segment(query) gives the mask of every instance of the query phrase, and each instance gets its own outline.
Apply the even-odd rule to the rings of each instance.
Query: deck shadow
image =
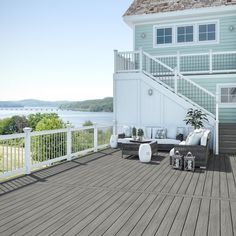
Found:
[[[0,196],[23,188],[37,183],[43,183],[47,182],[48,179],[54,176],[60,175],[60,174],[85,165],[93,161],[95,161],[108,155],[112,155],[114,153],[118,151],[119,150],[111,150],[111,152],[110,153],[106,151],[100,151],[96,153],[89,154],[81,158],[75,159],[71,161],[64,161],[60,163],[41,170],[35,171],[28,175],[19,176],[17,177],[0,183]]]

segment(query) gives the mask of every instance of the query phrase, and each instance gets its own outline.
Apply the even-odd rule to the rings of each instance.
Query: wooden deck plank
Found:
[[[142,204],[135,212],[125,223],[122,227],[117,234],[117,236],[119,235],[122,236],[127,234],[128,235],[139,221],[140,220],[142,216],[150,206],[152,204],[156,197],[157,196],[153,194],[149,194],[145,200]]]
[[[168,210],[174,199],[174,197],[168,196],[167,196],[164,201],[163,201],[161,206],[160,206],[151,220],[143,232],[143,235],[148,236],[150,236],[155,235],[155,234],[159,227],[162,222],[163,218]]]
[[[229,196],[228,186],[225,170],[226,170],[225,165],[225,163],[224,158],[220,158],[220,196],[224,198],[228,198]]]
[[[50,206],[47,210],[46,212],[41,212],[27,220],[28,225],[26,226],[28,227],[23,227],[21,228],[17,227],[18,229],[16,234],[19,235],[28,235],[28,234],[32,235],[35,233],[33,233],[36,228],[37,232],[42,224],[44,228],[47,228],[57,216],[61,217],[65,215],[66,211],[68,211],[68,209],[72,209],[72,207],[71,206],[76,204],[78,207],[78,198],[80,202],[80,204],[84,203],[93,197],[94,197],[96,193],[99,197],[101,190],[93,191],[90,188],[89,190],[78,192],[80,191],[78,191],[74,193],[70,193],[65,200],[66,201],[62,204],[59,202]]]
[[[210,207],[209,225],[208,231],[208,235],[220,236],[220,201],[218,200],[211,200]]]
[[[221,200],[221,231],[221,235],[228,236],[232,236],[233,234],[233,224],[231,220],[231,211],[229,201],[225,201]]]
[[[234,235],[236,235],[236,201],[232,201],[231,203],[230,201],[231,212],[232,216],[233,230]]]
[[[214,170],[213,175],[212,190],[212,196],[214,197],[218,197],[216,198],[220,197],[219,184],[220,186],[220,177],[219,173],[220,167],[220,162],[219,157],[215,157],[217,158],[214,158]]]
[[[127,192],[127,193],[124,194],[123,193],[121,198],[109,207],[102,213],[92,221],[90,221],[83,229],[79,229],[81,230],[76,234],[79,235],[84,236],[89,235],[98,227],[108,218],[123,204],[131,197],[132,193]]]
[[[147,198],[147,194],[141,194],[139,198],[135,200],[135,202],[132,208],[130,207],[120,216],[104,234],[104,236],[107,235],[107,236],[114,235],[119,232],[120,229],[127,221],[135,212],[142,204],[145,200]]]
[[[210,200],[208,199],[202,199],[201,202],[198,218],[195,233],[196,235],[200,235],[204,236],[208,234],[208,226],[209,214]]]
[[[184,198],[181,204],[180,208],[172,225],[170,230],[169,235],[174,236],[180,236],[182,235],[182,231],[185,223],[192,200],[192,198]]]
[[[171,205],[162,221],[162,222],[157,231],[155,235],[160,236],[166,236],[168,235],[176,216],[180,206],[183,200],[183,198],[177,197],[175,197]]]
[[[233,235],[236,231],[236,186],[235,182],[236,164],[236,158],[232,156],[223,156],[211,159],[207,170],[197,170],[193,173],[184,171],[173,170],[169,165],[168,153],[162,153],[149,164],[142,163],[136,158],[122,159],[120,150],[105,150],[99,153],[93,153],[83,158],[60,164],[35,172],[28,176],[23,176],[0,184],[0,192],[5,193],[1,196],[0,219],[0,229],[1,235],[8,235],[25,236],[40,235],[44,236],[49,234],[58,235],[64,234],[71,235],[77,234],[82,235],[138,235],[205,235]]]
[[[91,235],[95,236],[99,235],[103,235],[118,219],[122,216],[127,209],[132,208],[136,204],[135,200],[141,197],[141,193],[135,193],[131,195],[131,197],[126,200],[124,204],[123,204],[115,211],[98,226],[91,234]]]
[[[162,203],[166,197],[162,195],[158,195],[156,199],[153,202],[147,211],[143,214],[141,219],[139,221],[134,227],[130,233],[130,236],[137,236],[142,235],[143,232],[153,217],[157,210],[162,204]]]
[[[102,190],[98,190],[96,191],[92,191],[91,194],[86,194],[80,198],[75,201],[69,202],[66,208],[61,208],[55,211],[50,211],[46,216],[50,218],[46,221],[44,221],[41,225],[40,223],[33,227],[33,229],[31,229],[24,235],[47,235],[51,233],[57,229],[56,224],[58,225],[58,228],[60,228],[60,223],[62,224],[64,223],[63,218],[66,218],[70,214],[82,212],[85,209],[93,204],[94,202],[99,201],[99,199],[104,197],[107,192],[101,191]]]
[[[196,223],[197,225],[198,214],[201,202],[201,199],[199,199],[195,198],[197,199],[192,199],[191,205],[185,222],[182,234],[182,236],[193,236],[195,233]]]
[[[105,191],[101,192],[104,194],[105,192],[105,195],[104,195],[96,201],[92,202],[90,205],[85,208],[84,204],[83,206],[82,204],[81,209],[78,209],[70,212],[64,217],[60,219],[45,230],[42,235],[48,234],[52,235],[65,234],[68,230],[72,229],[71,228],[74,224],[74,218],[78,216],[78,218],[87,216],[88,215],[102,205],[107,201],[108,201],[110,197],[114,196],[117,192],[111,191]]]
[[[67,225],[66,228],[68,228],[67,233],[66,231],[65,235],[76,235],[89,224],[99,216],[113,204],[113,205],[117,203],[122,196],[123,195],[125,195],[121,192],[116,192],[115,194],[110,197],[102,204],[93,211],[90,213],[86,214],[85,211],[80,214],[73,217]],[[57,236],[60,231],[61,234],[61,229],[59,232],[55,232],[54,235],[57,234]]]

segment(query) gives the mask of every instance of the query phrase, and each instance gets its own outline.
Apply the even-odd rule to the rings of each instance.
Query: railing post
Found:
[[[98,130],[97,125],[98,124],[94,123],[94,152],[97,152],[98,148]]]
[[[177,95],[178,92],[178,70],[176,67],[174,70],[174,90]]]
[[[117,121],[115,120],[113,120],[113,135],[116,135],[117,133]]]
[[[31,140],[30,133],[32,130],[31,128],[27,127],[23,129],[23,130],[25,134],[25,174],[27,174],[27,175],[31,173],[31,160],[30,149],[31,143],[30,145]]]
[[[213,56],[212,49],[210,49],[209,52],[209,73],[212,74],[213,72]]]
[[[177,72],[180,73],[180,51],[177,51]]]
[[[72,155],[71,156],[72,150],[72,140],[71,127],[69,123],[67,126],[67,160],[70,161],[71,161]]]
[[[143,70],[143,51],[142,47],[140,47],[139,56],[140,66],[141,67],[139,68],[141,73]]]
[[[114,73],[118,72],[117,71],[117,60],[118,50],[114,50]]]
[[[219,95],[220,94],[216,93],[216,117],[215,132],[215,154],[218,155],[219,155]]]

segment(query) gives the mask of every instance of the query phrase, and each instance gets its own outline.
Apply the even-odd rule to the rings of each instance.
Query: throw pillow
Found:
[[[161,128],[157,129],[155,137],[157,139],[166,139],[167,137],[167,130],[164,128]]]
[[[201,129],[197,129],[199,130],[195,130],[189,134],[186,140],[186,145],[198,145],[200,144],[200,140],[203,134],[203,130]]]
[[[168,129],[167,135],[169,139],[175,139],[176,137],[176,135],[177,131],[176,133],[177,129],[176,126],[169,126]]]

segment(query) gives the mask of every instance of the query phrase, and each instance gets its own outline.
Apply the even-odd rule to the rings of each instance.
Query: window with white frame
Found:
[[[194,31],[193,26],[178,26],[177,29],[177,43],[181,43],[192,42],[194,41]]]
[[[157,28],[156,31],[156,44],[159,45],[171,44],[172,42],[172,37],[173,39],[172,33],[172,29],[171,27],[168,27],[164,28]]]
[[[199,42],[208,41],[215,41],[216,39],[216,24],[214,23],[210,23],[212,24],[200,24],[198,27],[199,34],[198,37]]]
[[[219,43],[219,20],[213,20],[206,22],[188,22],[187,25],[182,23],[171,25],[155,25],[153,28],[153,47],[171,47],[179,45],[182,46],[193,45],[199,45],[213,43]]]
[[[223,104],[236,104],[236,84],[235,86],[223,87],[220,88],[220,102]]]

